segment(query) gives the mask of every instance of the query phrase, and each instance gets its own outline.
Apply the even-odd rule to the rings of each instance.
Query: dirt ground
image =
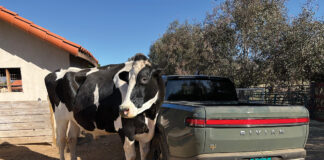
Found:
[[[101,160],[105,159],[110,160],[122,160],[124,154],[119,136],[117,134],[113,134],[105,137],[102,137],[96,140],[92,140],[90,136],[83,137],[79,139],[79,143],[77,149],[78,160]],[[49,144],[34,144],[14,145],[6,143],[2,143],[0,146],[0,160],[59,160],[58,150]],[[306,160],[322,160],[324,156],[324,122],[311,121],[310,125],[310,129],[309,138],[306,147],[307,152],[307,156]],[[69,154],[66,154],[66,160],[70,159]]]
[[[124,154],[119,136],[117,134],[113,134],[108,136],[97,138],[99,139],[93,140],[90,136],[78,138],[79,140],[77,148],[77,152],[78,160],[101,160],[105,159],[110,160],[122,160]],[[59,156],[57,148],[53,147],[49,144],[46,143],[42,144],[34,144],[14,145],[6,143],[2,143],[0,146],[0,160],[58,160]],[[65,153],[65,158],[68,160],[70,159],[69,153]]]
[[[310,123],[310,128],[308,140],[306,145],[307,155],[306,160],[323,160],[324,158],[324,122],[320,122],[312,120]]]

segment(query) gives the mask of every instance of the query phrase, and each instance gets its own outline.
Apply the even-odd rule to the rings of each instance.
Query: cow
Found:
[[[145,160],[149,151],[151,141],[154,135],[155,127],[159,109],[163,102],[165,89],[163,81],[161,77],[161,70],[151,64],[146,56],[142,54],[137,54],[125,63],[119,64],[114,64],[101,67],[89,68],[83,69],[71,67],[67,69],[61,69],[51,73],[45,77],[45,83],[54,113],[56,128],[57,143],[60,155],[60,160],[64,160],[64,151],[66,143],[69,145],[70,152],[72,160],[76,160],[76,148],[77,138],[81,129],[92,134],[97,135],[113,133],[118,133],[122,141],[126,160],[135,160],[136,156],[135,147],[135,141],[139,141],[141,159]],[[67,142],[66,139],[66,132],[67,134]]]

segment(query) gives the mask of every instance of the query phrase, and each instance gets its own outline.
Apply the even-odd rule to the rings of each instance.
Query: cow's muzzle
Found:
[[[129,113],[129,108],[120,108],[120,115],[123,117],[128,117]]]

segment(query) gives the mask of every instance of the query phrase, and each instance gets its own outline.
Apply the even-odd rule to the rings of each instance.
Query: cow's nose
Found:
[[[121,108],[120,111],[121,115],[126,116],[127,116],[129,112],[129,108]]]

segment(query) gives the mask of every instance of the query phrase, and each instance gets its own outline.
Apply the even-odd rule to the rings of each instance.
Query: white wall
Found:
[[[0,93],[0,101],[33,101],[38,100],[39,97],[42,100],[47,100],[47,93],[46,88],[44,82],[44,77],[50,72],[55,70],[59,68],[66,68],[70,65],[69,62],[69,53],[52,45],[45,41],[30,34],[7,23],[1,20],[0,21],[0,68],[21,68],[23,92]]]

